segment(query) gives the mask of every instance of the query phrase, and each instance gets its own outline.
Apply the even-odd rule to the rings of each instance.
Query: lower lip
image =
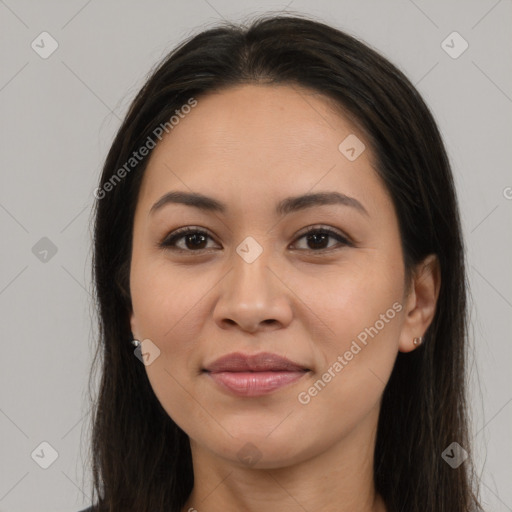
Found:
[[[296,381],[305,375],[308,371],[264,371],[260,372],[222,372],[214,373],[208,372],[208,375],[217,383],[226,389],[239,396],[258,396],[267,394],[272,392]]]

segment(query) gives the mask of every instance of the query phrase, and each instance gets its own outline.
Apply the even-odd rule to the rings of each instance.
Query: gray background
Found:
[[[461,206],[471,288],[472,354],[470,363],[473,418],[472,432],[483,500],[490,512],[512,511],[512,443],[510,435],[512,420],[511,358],[512,280],[510,265],[512,253],[512,180],[510,151],[512,116],[512,4],[511,0],[427,1],[279,1],[190,0],[186,2],[73,0],[61,1],[0,0],[1,67],[0,86],[1,129],[0,214],[1,233],[0,298],[2,336],[0,422],[0,511],[19,512],[37,511],[70,512],[90,503],[89,472],[83,469],[89,444],[87,386],[95,333],[90,276],[90,217],[94,190],[105,155],[128,105],[152,66],[181,39],[224,18],[237,21],[259,12],[285,9],[307,13],[364,39],[404,71],[431,107],[445,140],[454,171]],[[42,469],[30,455],[45,440],[58,452],[58,457],[48,469]],[[470,44],[458,58],[450,57],[440,44],[455,30]],[[37,38],[47,30],[60,46],[45,60],[30,47],[33,40],[48,51],[50,41]]]

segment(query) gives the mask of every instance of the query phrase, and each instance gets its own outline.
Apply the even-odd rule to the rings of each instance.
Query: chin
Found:
[[[280,432],[259,428],[257,422],[244,428],[241,424],[236,433],[228,430],[233,436],[226,435],[221,439],[203,439],[202,444],[207,446],[213,453],[222,458],[241,467],[260,469],[272,469],[289,466],[305,460],[312,455],[308,453],[313,448],[305,445],[304,436],[295,436],[299,429],[294,429],[295,434],[288,429],[284,429]]]

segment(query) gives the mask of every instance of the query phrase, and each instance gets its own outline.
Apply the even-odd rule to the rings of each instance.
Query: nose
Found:
[[[231,269],[219,284],[219,296],[213,312],[215,322],[222,329],[239,329],[251,333],[280,329],[287,326],[291,321],[293,314],[291,300],[292,292],[288,289],[277,271],[270,267],[265,251],[254,261],[249,263],[237,254],[233,254],[233,264]]]

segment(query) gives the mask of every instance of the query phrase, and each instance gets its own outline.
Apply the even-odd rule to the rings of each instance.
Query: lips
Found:
[[[218,359],[206,367],[206,371],[211,373],[226,372],[247,372],[282,371],[305,371],[309,369],[291,361],[284,357],[271,353],[265,352],[253,355],[247,355],[240,353],[235,353],[229,354]]]
[[[247,355],[240,353],[233,353],[222,357],[207,366],[204,371],[210,378],[224,390],[239,396],[257,396],[270,393],[296,381],[308,373],[309,369],[284,357],[271,353],[261,353],[253,355]]]

